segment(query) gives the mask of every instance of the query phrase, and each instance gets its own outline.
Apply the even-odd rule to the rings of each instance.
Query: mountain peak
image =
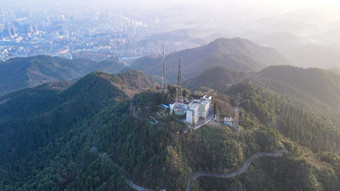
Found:
[[[236,43],[250,43],[255,45],[256,44],[252,42],[252,41],[238,37],[234,37],[236,38],[220,38],[216,39],[209,44],[221,44]]]
[[[203,87],[204,88],[211,88],[218,91],[219,92],[224,92],[234,83],[242,81],[246,77],[245,73],[242,73],[231,70],[226,67],[222,66],[214,66],[205,70],[201,73],[196,76],[185,81],[184,80],[183,86],[188,88],[189,89],[194,90],[198,90]]]
[[[142,72],[130,69],[122,73],[116,74],[110,74],[105,72],[99,71],[95,71],[78,80],[74,87],[75,88],[82,92],[91,92],[93,93],[103,91],[106,89],[109,90],[114,90],[118,89],[123,92],[128,96],[131,97],[138,93],[139,93],[147,89],[152,88],[156,86],[156,82]]]
[[[72,60],[58,57],[54,57],[46,55],[37,56],[25,58],[14,58],[6,61],[0,64],[0,95],[4,94],[20,89],[29,87],[33,87],[39,85],[49,82],[58,81],[68,81],[80,78],[89,73],[93,71],[98,70],[115,73],[124,68],[124,64],[118,61],[120,59],[112,59],[100,62],[93,61],[84,59],[76,59]]]
[[[167,77],[169,81],[175,82],[177,74],[177,68],[178,60],[181,59],[182,63],[182,75],[183,79],[188,79],[210,67],[215,66],[224,66],[230,69],[241,72],[252,71],[258,71],[269,65],[289,64],[290,62],[274,49],[260,46],[248,40],[240,38],[235,38],[229,39],[225,38],[221,38],[215,40],[208,44],[203,46],[172,53],[166,56]],[[138,70],[142,70],[149,74],[157,75],[161,75],[162,71],[161,58],[145,57],[138,59],[130,66]]]

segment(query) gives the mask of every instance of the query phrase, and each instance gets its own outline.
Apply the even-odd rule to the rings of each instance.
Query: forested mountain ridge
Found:
[[[183,86],[191,90],[196,90],[204,88],[209,89],[211,88],[220,92],[224,92],[235,83],[240,82],[247,78],[247,74],[245,73],[234,71],[222,66],[215,66],[205,70],[201,73],[193,77],[188,79],[183,82]]]
[[[248,40],[239,38],[227,39],[218,39],[206,45],[197,48],[182,50],[184,51],[175,52],[170,54],[165,57],[167,69],[167,78],[171,81],[175,81],[177,74],[177,68],[179,58],[182,64],[182,75],[183,79],[190,78],[208,68],[214,66],[225,66],[230,69],[238,71],[257,71],[269,65],[278,65],[289,64],[290,62],[282,56],[275,50],[270,48],[262,47]],[[156,75],[160,75],[162,72],[161,62],[162,58],[159,56],[149,56],[138,59],[130,66],[137,70],[141,70],[149,74]]]
[[[182,59],[182,73],[183,79],[191,77],[207,68],[214,66],[224,66],[237,71],[257,71],[269,65],[289,64],[290,62],[273,49],[260,46],[248,40],[239,38],[232,39],[218,39],[206,45],[200,47],[172,53],[166,56],[167,74],[168,80],[174,82],[177,75],[177,68],[178,60]],[[108,60],[98,62],[84,59],[73,59],[71,60],[57,57],[45,56],[36,56],[25,58],[13,58],[1,63],[0,64],[0,96],[23,88],[32,87],[48,82],[61,81],[68,81],[78,79],[89,73],[97,70],[112,73],[117,73],[126,67],[124,63],[120,62],[118,58],[112,58]],[[138,59],[130,66],[134,69],[141,70],[148,74],[157,75],[161,75],[161,57],[157,56],[154,57],[151,56]]]
[[[242,102],[241,106],[247,111],[254,114],[261,123],[279,130],[283,135],[300,144],[309,148],[315,152],[324,151],[332,151],[334,152],[340,148],[340,138],[339,125],[331,121],[330,117],[318,112],[318,110],[310,110],[310,108],[297,105],[281,96],[253,83],[253,82],[249,80],[235,85],[228,90],[228,94],[236,95],[236,92],[240,94],[242,98]],[[327,116],[329,120],[324,120]]]
[[[340,88],[337,88],[340,78],[332,73],[319,69],[305,69],[288,66],[270,66],[257,73],[243,73],[232,71],[222,67],[213,67],[206,70],[194,78],[182,83],[191,90],[207,91],[212,89],[218,92],[218,93],[236,97],[236,92],[240,94],[242,99],[241,106],[249,112],[254,114],[261,123],[276,128],[284,135],[301,144],[310,148],[315,152],[322,150],[336,151],[339,147],[339,134],[340,126],[338,122],[339,110],[335,107],[336,101],[328,103],[330,95],[336,97],[340,95],[337,92]],[[325,95],[317,94],[321,88]],[[331,84],[328,86],[323,84]]]
[[[77,59],[71,60],[63,58],[58,57],[44,56],[33,56],[35,57],[21,58],[13,58],[1,63],[0,64],[0,95],[2,95],[19,89],[36,86],[47,82],[60,81],[68,81],[80,78],[91,72],[98,70],[113,73],[120,71],[124,67],[123,63],[119,62],[118,58],[99,62],[83,59]]]
[[[0,173],[0,190],[133,190],[127,184],[125,178],[127,174],[134,183],[153,190],[185,190],[189,179],[196,173],[202,171],[222,174],[235,172],[253,155],[258,152],[275,152],[285,148],[289,151],[281,158],[266,158],[255,161],[245,173],[232,179],[200,178],[193,183],[192,190],[236,190],[240,191],[253,190],[257,191],[268,190],[323,190],[337,191],[340,187],[340,157],[333,153],[339,146],[339,134],[332,121],[324,120],[325,115],[318,115],[317,111],[298,106],[278,93],[269,89],[252,79],[256,74],[244,74],[218,66],[207,70],[195,79],[194,87],[213,96],[213,103],[218,114],[232,117],[237,94],[241,99],[240,124],[244,129],[237,132],[218,122],[212,122],[196,130],[187,132],[187,126],[158,105],[169,104],[175,96],[175,86],[168,86],[170,93],[161,93],[154,90],[157,84],[143,73],[132,70],[113,75],[102,72],[94,72],[80,79],[76,83],[62,82],[45,84],[37,87],[22,90],[0,97],[0,145]],[[194,98],[201,97],[193,90],[192,94],[185,90],[187,96]],[[218,93],[198,87],[203,84],[212,89],[218,89]],[[149,116],[156,117],[158,124],[150,123]],[[199,79],[206,80],[202,84]]]
[[[271,66],[264,69],[260,72],[260,75],[271,80],[275,80],[286,83],[312,96],[322,102],[330,106],[334,106],[339,108],[340,104],[340,76],[339,76],[328,71],[316,68],[309,68],[305,69],[291,66]]]
[[[231,179],[201,178],[193,183],[192,190],[256,190],[271,189],[284,190],[288,187],[293,190],[305,189],[312,190],[337,190],[339,182],[336,178],[337,174],[332,165],[307,156],[308,149],[303,149],[299,145],[284,138],[276,131],[251,120],[243,109],[240,116],[242,125],[247,129],[242,133],[236,134],[230,129],[223,125],[211,124],[193,132],[183,133],[185,126],[177,121],[174,117],[154,107],[168,99],[168,95],[147,91],[124,101],[116,102],[109,102],[96,113],[85,118],[79,118],[75,124],[69,126],[68,130],[56,132],[55,137],[46,144],[20,158],[13,157],[11,162],[1,157],[2,162],[0,166],[1,171],[5,173],[0,176],[1,190],[88,190],[92,189],[103,190],[131,190],[124,181],[126,172],[135,183],[151,189],[184,190],[190,177],[196,172],[201,171],[220,173],[232,172],[239,168],[250,156],[257,152],[273,152],[284,147],[288,148],[289,154],[281,159],[270,158],[257,161],[245,174]],[[132,106],[142,109],[144,113],[148,113],[158,118],[160,124],[152,125],[146,120],[134,118],[131,112]],[[216,99],[223,101],[226,97],[216,95]],[[67,116],[72,118],[77,115],[73,112]],[[31,138],[40,140],[40,138],[25,134]],[[262,182],[267,184],[255,184],[255,182]],[[328,160],[327,155],[319,155],[324,157]],[[25,161],[29,163],[27,167]],[[61,122],[53,122],[57,124]]]
[[[250,72],[244,73],[231,70],[226,67],[220,66],[212,67],[205,70],[201,73],[183,82],[183,86],[191,90],[205,90],[213,89],[221,93],[226,93],[231,86],[242,81],[249,80],[255,84],[264,88],[272,91],[284,98],[291,101],[300,106],[304,107],[324,113],[330,116],[337,112],[339,108],[340,82],[340,77],[328,71],[316,68],[311,68],[305,69],[287,65],[283,66],[270,66],[258,72]]]
[[[71,86],[68,84],[64,85],[61,83],[52,83],[12,93],[0,98],[2,101],[0,105],[0,117],[2,134],[5,138],[0,140],[4,146],[0,150],[15,154],[24,154],[25,152],[49,142],[50,138],[57,132],[59,132],[83,119],[95,114],[109,103],[125,100],[134,94],[139,93],[155,86],[155,82],[151,79],[140,72],[129,70],[131,71],[114,75],[101,72],[94,72],[79,80]],[[47,136],[40,136],[40,139],[30,145],[31,139],[27,139],[28,135],[37,136],[42,133]],[[12,141],[18,139],[22,141]],[[73,115],[74,118],[68,117]]]

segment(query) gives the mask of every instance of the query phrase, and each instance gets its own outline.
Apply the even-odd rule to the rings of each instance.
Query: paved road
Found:
[[[239,175],[245,172],[254,161],[259,158],[264,157],[282,157],[284,153],[288,153],[288,151],[285,147],[284,149],[276,153],[265,153],[261,152],[254,155],[247,160],[242,168],[237,171],[230,174],[219,174],[203,172],[199,172],[192,176],[188,182],[186,191],[191,191],[191,186],[192,182],[196,180],[198,178],[204,176],[208,177],[223,178],[231,178]],[[148,189],[144,188],[133,183],[132,181],[126,173],[126,181],[130,187],[131,187],[136,190],[141,191],[149,191]]]
[[[188,182],[187,188],[186,191],[191,191],[191,186],[192,182],[196,180],[198,178],[204,176],[208,177],[223,178],[231,178],[239,175],[245,172],[253,162],[257,159],[265,156],[268,157],[281,157],[283,154],[288,152],[287,149],[284,149],[279,152],[275,153],[258,153],[249,158],[246,162],[242,168],[237,171],[230,174],[217,174],[213,173],[199,172],[192,176]]]
[[[138,115],[136,113],[136,107],[134,105],[133,112],[133,117],[137,119],[140,119]]]
[[[144,188],[133,183],[132,181],[126,173],[125,177],[126,175],[126,181],[130,187],[131,187],[136,190],[141,191],[150,191],[148,189]]]
[[[195,174],[190,178],[188,182],[186,191],[191,191],[191,186],[192,182],[196,180],[197,178],[205,176],[207,177],[224,178],[231,178],[239,175],[245,172],[254,161],[259,158],[264,157],[281,157],[283,154],[289,152],[286,148],[276,153],[262,153],[264,152],[257,153],[251,157],[247,160],[242,168],[237,171],[230,174],[219,174],[203,172],[199,172]],[[142,191],[149,191],[148,189],[144,188],[133,183],[132,181],[126,173],[126,181],[130,187],[134,188],[135,190]],[[213,114],[211,118],[211,116],[207,117],[207,119],[204,123],[197,126],[193,128],[194,130],[199,128],[213,120]],[[133,110],[133,117],[138,118],[137,114],[136,116],[135,107]],[[185,133],[189,132],[187,130],[183,132]]]

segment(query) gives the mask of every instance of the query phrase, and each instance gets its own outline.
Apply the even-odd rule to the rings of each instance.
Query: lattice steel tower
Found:
[[[182,92],[181,83],[181,63],[179,59],[178,70],[178,77],[177,81],[176,96],[176,102],[183,103],[184,101]]]
[[[166,92],[167,90],[166,75],[166,71],[165,56],[165,47],[163,43],[163,49],[162,54],[163,60],[162,58],[163,69],[161,82],[161,86],[162,92]]]
[[[233,129],[237,131],[238,131],[239,121],[239,110],[240,102],[240,98],[239,94],[238,94],[236,102],[235,113],[235,115],[233,121]]]

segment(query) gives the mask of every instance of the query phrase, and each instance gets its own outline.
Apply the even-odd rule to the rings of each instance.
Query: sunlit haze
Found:
[[[124,23],[134,22],[136,40],[141,40],[150,35],[179,30],[185,30],[193,38],[200,39],[206,42],[222,37],[240,37],[249,39],[261,45],[275,48],[301,66],[305,66],[306,62],[297,57],[290,47],[300,47],[306,45],[319,45],[326,46],[334,51],[340,49],[340,1],[332,0],[234,0],[225,1],[221,0],[175,0],[171,1],[165,0],[148,0],[144,1],[136,0],[116,1],[102,0],[55,0],[45,1],[41,0],[13,1],[7,1],[1,0],[2,10],[12,10],[15,16],[5,12],[0,25],[9,22],[31,23],[36,22],[41,18],[49,19],[38,25],[44,25],[56,18],[64,18],[69,24],[86,19],[90,19],[94,26],[87,28],[94,34],[110,30],[114,32],[121,31]],[[184,46],[167,47],[172,51],[193,47],[201,44],[188,44]],[[148,54],[158,52],[148,50]],[[319,67],[328,67],[329,63],[324,65]],[[141,53],[136,55],[146,55]]]

